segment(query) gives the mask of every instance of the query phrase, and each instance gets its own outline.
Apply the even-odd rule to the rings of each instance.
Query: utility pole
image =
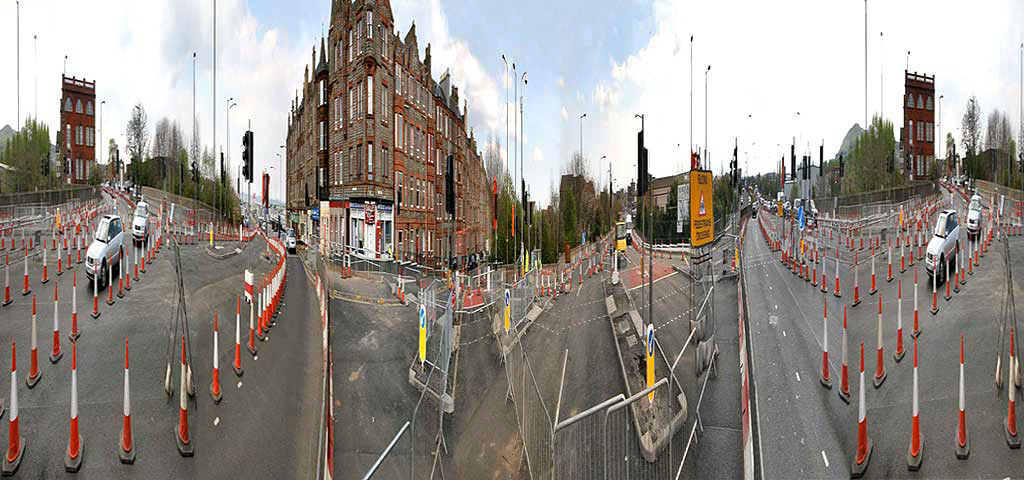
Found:
[[[217,37],[216,32],[217,23],[216,19],[217,9],[217,1],[213,0],[213,81],[212,90],[213,96],[211,109],[213,124],[213,136],[212,140],[214,144],[213,152],[214,158],[214,204],[214,209],[218,209],[217,192],[217,184],[219,179],[217,173],[217,153],[218,149],[216,145],[217,140],[216,115],[216,92],[217,78],[216,74],[217,70],[217,52],[216,41]]]

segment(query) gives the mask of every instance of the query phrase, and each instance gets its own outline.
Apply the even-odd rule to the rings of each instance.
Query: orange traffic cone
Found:
[[[1015,401],[1015,389],[1013,385],[1014,381],[1013,373],[1016,362],[1014,346],[1014,332],[1012,328],[1010,330],[1010,362],[1009,362],[1007,387],[1008,393],[1008,408],[1007,417],[1004,426],[1004,433],[1009,448],[1014,449],[1019,449],[1021,445],[1016,426]]]
[[[859,271],[857,259],[857,253],[854,253],[854,259],[853,268],[855,273],[854,282],[854,299],[851,308],[856,306],[860,304],[859,289]]]
[[[98,308],[98,303],[99,305],[98,296],[98,275],[96,278],[95,276],[93,281],[94,289],[93,310],[91,314],[92,318],[97,319],[100,315]]]
[[[43,247],[43,262],[42,269],[41,284],[46,284],[49,280],[48,276],[47,263],[47,250]]]
[[[53,327],[53,347],[49,358],[50,358],[51,363],[56,364],[62,357],[63,353],[61,349],[59,334],[58,298],[58,285],[55,284],[54,289],[54,304]]]
[[[868,466],[873,449],[873,441],[868,437],[867,430],[865,395],[864,356],[864,345],[862,341],[860,352],[860,369],[858,419],[857,448],[854,460],[851,466],[851,478],[862,478]]]
[[[838,392],[839,397],[846,403],[849,404],[850,400],[850,396],[848,378],[847,344],[847,309],[844,304],[843,327],[842,361],[840,385]]]
[[[73,341],[72,347],[71,390],[71,403],[70,424],[69,441],[65,459],[65,470],[72,473],[77,472],[80,468],[82,463],[84,451],[84,443],[79,433],[78,410],[77,381],[77,343]]]
[[[232,367],[238,377],[243,375],[244,371],[241,364],[241,359],[240,328],[240,296],[236,296],[236,325],[235,338],[234,359]]]
[[[910,471],[918,471],[923,460],[923,439],[920,431],[918,391],[918,369],[917,338],[915,337],[913,341],[914,345],[913,387],[912,402],[912,426],[911,439],[907,456],[907,466]]]
[[[828,359],[828,346],[827,303],[827,298],[824,298],[823,329],[823,347],[822,368],[819,380],[822,385],[829,389],[833,388],[831,383]]]
[[[213,368],[212,379],[210,389],[211,396],[216,404],[219,404],[222,399],[222,395],[219,383],[219,359],[218,336],[218,316],[215,311],[214,317],[213,340]]]
[[[254,318],[256,306],[254,297],[250,297],[250,300],[248,301],[250,313],[249,318],[249,337],[248,344],[247,348],[251,355],[255,356],[257,354],[257,350],[255,346],[255,341]]]
[[[28,377],[26,377],[26,383],[29,389],[33,388],[38,383],[41,378],[41,371],[38,366],[37,335],[36,321],[37,317],[36,300],[35,294],[32,298],[32,344],[30,356],[30,371]]]
[[[4,295],[3,306],[6,306],[12,303],[12,300],[10,294],[10,265],[8,255],[5,254],[5,278]]]
[[[9,425],[8,448],[0,471],[5,476],[11,476],[16,473],[20,465],[27,444],[25,438],[20,435],[17,395],[16,345],[15,342],[12,342],[11,385],[11,413],[9,419]]]
[[[902,279],[898,280],[898,281],[897,324],[897,338],[896,349],[893,355],[895,361],[900,362],[905,355],[905,351],[903,347],[902,332]]]
[[[128,341],[126,337],[125,342],[125,362],[123,406],[123,422],[119,452],[119,458],[122,464],[133,464],[136,458],[136,453],[133,445],[131,424],[130,401],[130,379],[129,370]]]
[[[28,264],[28,252],[26,249],[24,260],[24,284],[22,294],[23,296],[27,295],[32,292],[29,285]]]
[[[892,265],[892,251],[891,245],[887,247],[887,282],[891,282],[893,280]]]
[[[959,407],[958,424],[955,445],[955,452],[958,459],[967,459],[970,452],[970,444],[966,424],[965,401],[964,376],[964,338],[962,333],[960,339],[960,354],[959,377],[959,394],[958,401]]]
[[[69,334],[69,339],[72,341],[76,341],[80,335],[78,328],[77,303],[77,271],[73,275],[72,298],[71,330]]]
[[[916,268],[914,271],[914,302],[913,325],[912,336],[917,337],[921,332],[919,321],[918,296],[918,271]]]
[[[877,348],[877,358],[876,371],[873,380],[873,384],[876,389],[882,385],[887,377],[887,372],[884,365],[884,353],[882,332],[883,304],[882,296],[880,293],[879,297],[877,323],[877,339],[878,343]]]
[[[872,246],[871,259],[871,286],[869,292],[870,295],[874,295],[877,291],[876,280],[875,264],[874,251],[874,246]]]
[[[113,295],[113,284],[112,269],[112,265],[108,265],[107,287],[108,291],[108,297],[107,302],[108,306],[112,306],[115,302]]]
[[[186,374],[185,339],[183,334],[181,342],[181,351],[180,396],[179,420],[176,432],[176,442],[179,453],[184,457],[190,457],[194,455],[194,447],[191,443],[189,434]]]

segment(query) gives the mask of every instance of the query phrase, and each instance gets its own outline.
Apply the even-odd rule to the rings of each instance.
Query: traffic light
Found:
[[[730,164],[731,179],[734,186],[738,183],[738,146],[734,145],[733,157]]]
[[[642,196],[647,192],[648,186],[648,163],[647,150],[644,145],[644,133],[642,129],[638,134],[638,156],[637,158],[638,174],[637,184],[638,188],[637,195]]]
[[[792,180],[796,180],[796,164],[795,149],[795,145],[791,145],[791,173],[790,175]]]
[[[526,188],[525,179],[521,179],[521,205],[524,210],[524,219],[525,215],[527,203],[527,193]]]
[[[824,158],[824,145],[822,144],[819,148],[819,175],[821,175],[821,167],[823,166]]]
[[[251,177],[251,172],[249,171],[248,160],[248,142],[249,136],[247,131],[243,135],[242,148],[242,177],[248,181]]]
[[[448,155],[446,159],[445,176],[445,212],[450,215],[454,216],[455,212],[455,192],[454,169],[454,159],[452,155]]]

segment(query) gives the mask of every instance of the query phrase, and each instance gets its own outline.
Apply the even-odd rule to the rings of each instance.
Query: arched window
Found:
[[[906,106],[909,108],[914,108],[914,100],[912,95],[907,95],[907,97]]]
[[[72,102],[70,97],[65,98],[65,104],[64,109],[67,113],[72,111]]]
[[[917,102],[917,107],[918,109],[922,109],[924,108],[924,104],[923,99],[921,95],[918,95]]]
[[[75,112],[80,114],[83,113],[83,106],[81,101],[79,98],[76,103],[76,108]]]
[[[86,114],[92,116],[93,114],[93,106],[91,102],[92,101],[87,101],[86,108]]]
[[[930,111],[933,109],[932,97],[930,95],[926,100],[926,109]]]

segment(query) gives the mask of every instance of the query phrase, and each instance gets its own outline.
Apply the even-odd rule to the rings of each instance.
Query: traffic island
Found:
[[[668,445],[675,433],[683,427],[688,417],[688,407],[685,393],[680,389],[673,388],[668,361],[655,336],[654,341],[654,379],[670,378],[670,388],[655,390],[653,400],[643,399],[630,403],[634,425],[642,455],[647,462],[654,463],[660,452]],[[647,388],[647,365],[646,342],[642,333],[645,329],[642,319],[632,304],[623,287],[619,285],[606,285],[606,304],[619,362],[628,397]],[[678,393],[672,397],[667,392]]]

